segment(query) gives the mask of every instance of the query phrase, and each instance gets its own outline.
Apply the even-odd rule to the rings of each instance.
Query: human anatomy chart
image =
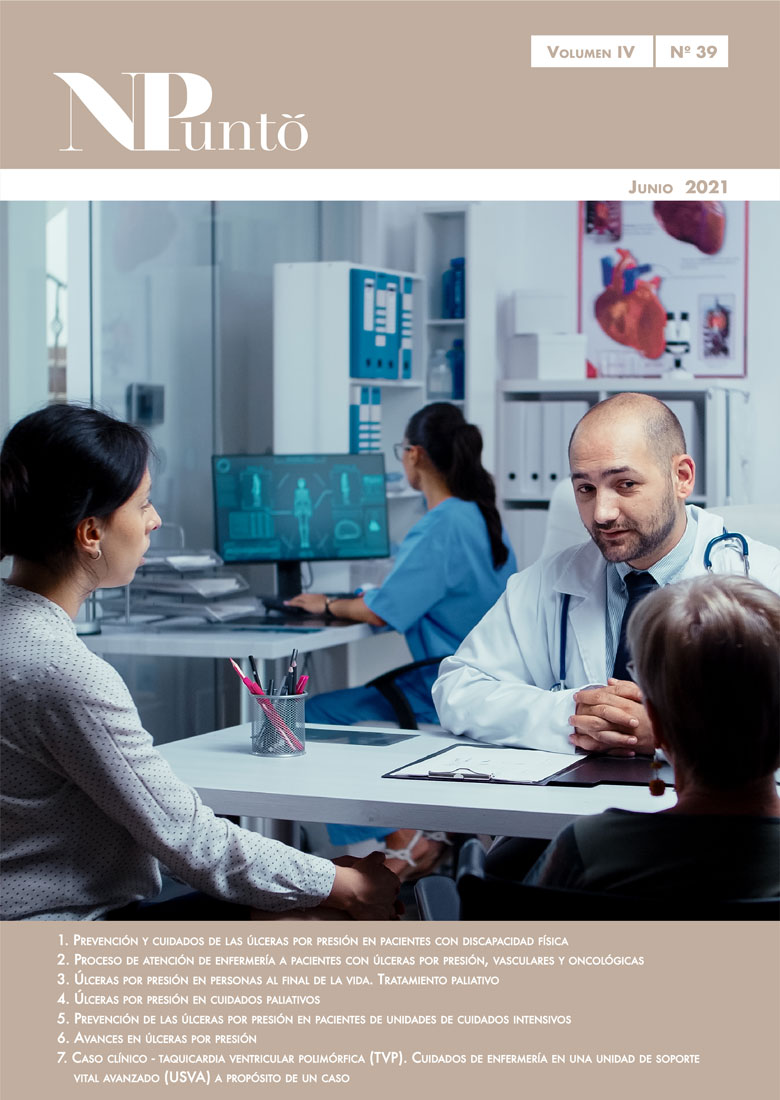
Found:
[[[674,373],[700,377],[741,377],[746,373],[745,352],[746,235],[747,203],[703,201],[587,202],[583,204],[580,282],[580,327],[587,335],[590,372],[606,377],[656,376]]]

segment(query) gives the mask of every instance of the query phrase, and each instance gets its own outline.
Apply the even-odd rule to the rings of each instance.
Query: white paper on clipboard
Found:
[[[459,781],[500,782],[526,784],[542,782],[582,759],[574,755],[535,750],[465,745],[456,746],[437,754],[398,768],[389,774],[393,778],[439,779]]]

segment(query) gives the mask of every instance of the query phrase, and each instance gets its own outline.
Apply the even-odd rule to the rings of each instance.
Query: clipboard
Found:
[[[473,743],[451,746],[413,761],[384,774],[381,778],[387,778],[474,783],[499,783],[521,785],[542,785],[581,763],[581,759],[566,754],[547,752],[543,750],[527,750],[501,746],[489,746]]]
[[[553,764],[560,757],[564,764],[542,778],[532,779],[512,778],[486,768],[469,773],[447,765],[457,764],[457,758],[441,761],[441,767],[428,763],[451,753],[456,753],[463,748],[458,745],[443,749],[386,773],[382,778],[396,778],[441,781],[508,783],[531,785],[570,786],[592,787],[601,784],[612,784],[641,786],[647,784],[651,776],[650,757],[619,757],[596,754],[572,757],[567,754],[548,753],[543,750],[525,750],[504,746],[480,746],[486,760],[488,753],[524,753],[539,758],[538,765]],[[674,775],[672,766],[665,762],[661,769],[652,773],[663,779],[668,787],[674,787]],[[467,748],[474,751],[478,747],[472,741]]]
[[[598,754],[591,754],[585,757],[578,757],[575,766],[565,772],[552,777],[548,782],[550,786],[567,785],[590,787],[602,784],[632,785],[639,786],[646,785],[652,776],[663,780],[668,788],[674,787],[674,773],[671,764],[664,762],[659,770],[651,772],[649,756],[629,757],[621,757]]]

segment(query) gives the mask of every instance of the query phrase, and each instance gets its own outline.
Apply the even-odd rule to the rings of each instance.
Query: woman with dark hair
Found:
[[[394,568],[380,587],[355,598],[336,599],[313,593],[300,594],[288,602],[314,613],[390,626],[404,634],[414,660],[452,655],[465,637],[502,594],[508,579],[518,566],[496,508],[494,480],[482,465],[482,435],[477,427],[466,422],[458,406],[439,401],[421,408],[408,422],[403,442],[395,447],[410,486],[422,492],[428,509],[422,519],[410,530],[399,549]],[[307,721],[344,724],[368,720],[395,720],[394,710],[375,687],[362,687],[323,694],[307,701]],[[405,830],[369,830],[357,826],[328,826],[330,840],[339,846],[393,833],[386,841],[389,859],[389,865],[404,877],[408,849],[433,847],[426,838]],[[398,681],[419,722],[438,722],[430,693],[438,668],[434,665],[407,673]],[[416,852],[412,864],[417,874],[422,868]]]
[[[99,588],[129,584],[160,521],[150,498],[149,443],[141,431],[96,410],[72,405],[53,405],[26,417],[11,429],[2,447],[1,554],[14,556],[11,578],[0,586],[3,768],[0,789],[2,820],[2,919],[266,919],[269,913],[384,919],[394,915],[398,882],[376,857],[341,866],[291,849],[215,817],[191,788],[179,780],[154,748],[123,681],[112,667],[87,649],[76,635],[73,621],[86,597]],[[160,863],[198,892],[165,904],[153,902],[161,887]]]

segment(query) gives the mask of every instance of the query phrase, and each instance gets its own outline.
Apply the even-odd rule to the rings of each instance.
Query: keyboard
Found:
[[[285,602],[285,598],[274,595],[260,595],[259,598],[262,602],[267,612],[272,611],[277,611],[287,618],[297,618],[304,617],[318,613],[309,612],[302,608],[294,606],[288,606]],[[348,593],[329,593],[327,598],[354,598],[354,592]]]
[[[283,597],[271,595],[260,595],[260,598],[267,612],[272,611],[277,611],[290,618],[301,617],[308,613],[302,608],[294,607],[290,607],[286,605]]]

